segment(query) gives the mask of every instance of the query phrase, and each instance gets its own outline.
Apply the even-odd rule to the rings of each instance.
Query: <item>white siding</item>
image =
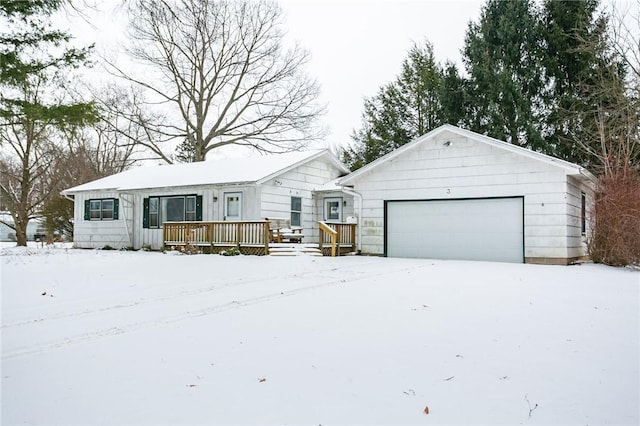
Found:
[[[243,196],[242,214],[244,220],[254,220],[260,218],[259,209],[259,199],[256,186],[251,185],[207,186],[199,186],[145,190],[125,192],[90,192],[76,194],[74,204],[74,246],[81,248],[103,248],[106,244],[116,248],[131,247],[137,249],[148,247],[159,250],[163,245],[161,228],[143,228],[143,199],[152,196],[193,195],[203,196],[202,215],[203,221],[216,221],[224,219],[223,214],[224,192],[241,192]],[[119,198],[119,219],[112,221],[84,221],[84,201],[88,199],[101,199],[104,198]]]
[[[181,187],[177,188],[155,189],[135,192],[135,198],[136,209],[134,241],[134,248],[148,247],[155,249],[160,249],[164,243],[162,239],[162,228],[155,229],[151,228],[143,228],[143,199],[147,197],[181,195],[199,195],[203,197],[202,206],[202,221],[224,221],[224,193],[233,192],[242,192],[242,210],[243,220],[254,220],[259,218],[256,198],[257,197],[256,185],[235,185],[223,186],[213,185],[208,186]],[[215,196],[217,200],[213,201]]]
[[[74,247],[81,248],[101,248],[107,245],[116,248],[121,248],[133,246],[128,230],[132,227],[132,212],[131,197],[127,197],[113,191],[111,192],[88,192],[75,195],[74,200]],[[84,212],[85,200],[96,199],[105,199],[108,198],[114,198],[119,200],[118,220],[106,220],[102,221],[94,220],[84,220]]]
[[[305,236],[305,242],[317,241],[317,219],[312,190],[341,175],[341,171],[329,160],[321,157],[303,164],[260,185],[253,183],[241,185],[206,185],[130,191],[126,193],[110,192],[100,192],[79,194],[75,196],[76,231],[75,236],[76,246],[86,248],[100,248],[107,244],[116,247],[127,247],[160,249],[163,245],[161,228],[153,229],[143,227],[143,199],[151,196],[198,195],[203,197],[202,210],[202,221],[224,221],[224,194],[231,192],[242,192],[242,220],[258,220],[267,217],[290,217],[291,196],[300,196],[303,203],[302,217]],[[120,219],[112,222],[102,221],[83,221],[84,200],[88,198],[120,198]]]
[[[567,183],[567,224],[568,246],[568,257],[573,258],[583,257],[587,255],[587,244],[586,246],[587,237],[590,233],[591,217],[593,213],[594,191],[593,186],[586,184],[571,176],[569,176]],[[586,197],[586,231],[584,235],[582,233],[582,192]]]
[[[340,176],[342,172],[333,164],[325,158],[321,157],[308,162],[265,182],[260,185],[261,190],[260,195],[261,217],[284,218],[290,218],[291,197],[302,197],[302,225],[305,236],[304,243],[317,242],[318,230],[317,222],[318,218],[317,201],[314,201],[314,195],[313,190],[320,187],[327,182]]]
[[[315,215],[314,219],[315,223],[324,220],[324,198],[342,198],[343,202],[343,207],[342,214],[343,222],[346,222],[346,218],[350,216],[356,217],[356,208],[354,198],[350,195],[340,191],[332,191],[330,192],[326,191],[324,192],[316,193],[315,202]]]
[[[384,200],[424,200],[524,196],[525,258],[567,258],[571,256],[567,248],[568,237],[574,235],[567,225],[567,177],[564,169],[449,132],[444,132],[431,140],[427,140],[401,155],[354,179],[354,190],[363,195],[362,248],[363,253],[382,254],[384,250]],[[448,146],[443,145],[447,141],[452,143]]]

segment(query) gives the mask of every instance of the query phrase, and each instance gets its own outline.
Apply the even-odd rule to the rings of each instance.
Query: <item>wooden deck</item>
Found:
[[[268,255],[272,238],[268,220],[260,220],[258,221],[240,221],[236,222],[226,221],[202,222],[164,222],[163,227],[163,237],[164,245],[168,247],[187,246],[195,246],[206,252],[217,253],[230,248],[238,248],[242,254],[255,255]],[[319,239],[318,248],[323,255],[337,256],[356,250],[356,224],[319,222]]]
[[[234,247],[238,248],[242,254],[261,255],[269,255],[269,244],[270,238],[269,225],[267,221],[216,221],[214,222],[164,222],[163,227],[163,239],[165,246],[185,246],[189,245],[205,248],[212,253],[216,253]]]

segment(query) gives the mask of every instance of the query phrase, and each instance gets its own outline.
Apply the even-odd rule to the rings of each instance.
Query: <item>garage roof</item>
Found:
[[[339,184],[346,185],[359,176],[397,157],[410,150],[416,146],[445,132],[449,132],[499,148],[562,168],[570,175],[577,175],[586,177],[589,180],[595,180],[595,177],[586,169],[578,165],[544,154],[524,148],[484,135],[460,128],[449,124],[445,124],[431,131],[407,144],[368,164],[346,176],[340,179]]]

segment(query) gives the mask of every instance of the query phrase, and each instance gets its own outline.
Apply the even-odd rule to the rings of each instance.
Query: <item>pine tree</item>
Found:
[[[444,67],[439,94],[439,99],[441,106],[441,119],[444,123],[461,126],[466,124],[470,115],[470,102],[468,94],[467,80],[461,76],[455,63],[451,62],[447,62]]]
[[[341,159],[352,169],[357,169],[405,144],[444,123],[443,116],[443,104],[441,98],[443,91],[443,71],[436,61],[432,45],[426,41],[422,46],[414,45],[403,62],[400,75],[393,82],[381,87],[377,95],[365,100],[362,127],[352,135],[354,145],[345,149]]]
[[[470,23],[467,31],[463,53],[463,59],[469,78],[469,91],[473,102],[469,120],[471,129],[517,145],[543,151],[544,147],[539,126],[542,108],[541,92],[544,85],[542,78],[542,54],[540,38],[541,30],[533,1],[511,1],[489,0],[482,9],[479,23]]]
[[[593,153],[599,151],[599,132],[597,126],[599,114],[620,110],[626,101],[623,86],[612,84],[624,80],[624,71],[619,59],[615,58],[607,40],[608,22],[606,15],[598,12],[600,0],[572,1],[554,1],[548,0],[544,2],[543,19],[545,29],[545,48],[544,65],[549,84],[546,91],[546,101],[548,114],[545,118],[546,139],[552,154],[567,160],[592,168],[597,168],[599,161]],[[607,82],[605,89],[602,82]]]

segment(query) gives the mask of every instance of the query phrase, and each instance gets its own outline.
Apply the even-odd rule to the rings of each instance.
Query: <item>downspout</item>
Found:
[[[357,229],[357,242],[356,247],[358,255],[361,253],[362,229],[362,212],[363,208],[362,203],[362,195],[357,192],[353,190],[347,189],[345,187],[341,187],[341,191],[346,194],[350,195],[358,199],[358,209],[357,216],[358,220]]]
[[[133,233],[129,228],[127,224],[127,219],[125,211],[126,211],[125,207],[123,202],[122,212],[125,229],[129,238],[129,246],[134,248]],[[134,198],[133,194],[130,194],[121,192],[120,195],[125,202],[126,200],[123,196],[131,196],[129,202],[132,207],[132,211],[134,208]],[[135,228],[135,225],[132,219],[132,228]],[[132,215],[135,217],[135,210]]]

